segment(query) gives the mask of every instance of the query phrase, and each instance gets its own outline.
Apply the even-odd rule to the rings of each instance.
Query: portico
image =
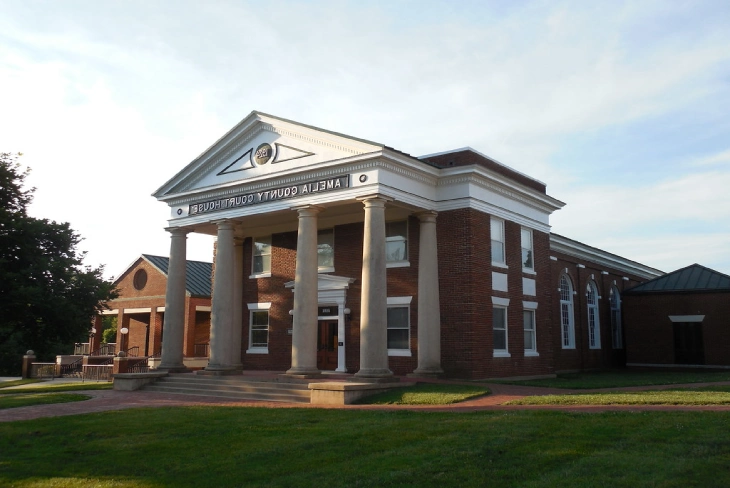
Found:
[[[160,369],[177,370],[182,368],[182,329],[184,314],[177,305],[184,293],[186,240],[190,231],[217,235],[214,269],[209,362],[205,371],[211,374],[229,374],[244,369],[281,365],[285,345],[290,357],[287,374],[301,376],[318,375],[317,361],[323,322],[336,326],[336,348],[338,372],[352,372],[362,380],[392,377],[389,358],[418,358],[412,369],[421,374],[440,374],[440,327],[439,314],[436,192],[437,170],[384,146],[254,112],[158,190],[154,195],[170,206],[171,253]],[[418,302],[414,328],[409,305],[391,311],[389,286],[402,297],[398,303]],[[403,278],[392,284],[388,281],[390,275]],[[330,316],[319,313],[329,306]],[[284,291],[293,290],[293,300]]]

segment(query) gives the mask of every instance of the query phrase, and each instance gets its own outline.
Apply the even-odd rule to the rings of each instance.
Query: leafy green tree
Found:
[[[68,352],[74,342],[81,342],[87,337],[92,317],[104,307],[104,302],[117,297],[113,284],[103,278],[103,267],[93,268],[83,265],[84,253],[76,250],[81,238],[68,224],[31,217],[26,213],[35,189],[24,189],[24,181],[30,170],[22,170],[18,160],[19,154],[0,153],[0,374],[13,374],[19,372],[22,355],[29,349],[34,350],[39,358],[50,359],[53,355]]]
[[[103,330],[102,335],[102,340],[101,342],[106,344],[111,343],[115,343],[117,334],[117,324],[118,316],[104,316],[102,319],[102,326]]]

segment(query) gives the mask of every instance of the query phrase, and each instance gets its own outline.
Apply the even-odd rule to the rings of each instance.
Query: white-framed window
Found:
[[[534,262],[533,241],[533,237],[532,230],[523,228],[521,230],[522,265],[523,271],[527,271],[530,272],[534,271]]]
[[[601,349],[600,330],[600,323],[598,305],[598,295],[597,288],[594,282],[590,281],[587,286],[586,295],[587,303],[589,347],[593,349]]]
[[[491,243],[492,265],[504,266],[506,265],[505,250],[504,222],[503,220],[492,217],[490,223]]]
[[[329,229],[318,230],[317,257],[318,255],[318,268],[319,272],[334,272],[334,229]]]
[[[492,315],[493,342],[493,357],[510,357],[508,349],[508,321],[507,314],[509,303],[509,299],[496,297],[492,297],[493,312]]]
[[[389,356],[411,356],[410,345],[410,304],[413,297],[387,297],[387,347]]]
[[[537,351],[536,332],[536,316],[537,302],[523,302],[523,320],[524,342],[524,352],[525,356],[539,356]]]
[[[271,255],[272,251],[271,240],[271,235],[267,236],[253,238],[252,277],[266,277],[271,275]]]
[[[267,354],[269,341],[269,310],[272,304],[269,302],[265,303],[248,303],[249,315],[249,346],[246,353],[255,354]]]
[[[406,219],[401,221],[386,222],[386,266],[390,267],[409,266],[408,245],[408,224]]]
[[[612,337],[612,347],[615,349],[623,349],[623,339],[621,317],[621,303],[620,294],[618,290],[615,286],[611,286],[609,294],[610,310]]]
[[[574,349],[575,345],[573,305],[573,288],[570,279],[567,275],[563,274],[560,279],[559,289],[560,299],[561,334],[562,344],[562,349]]]

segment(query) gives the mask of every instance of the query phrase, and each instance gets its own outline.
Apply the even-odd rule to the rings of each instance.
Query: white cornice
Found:
[[[495,192],[544,212],[551,213],[563,207],[565,203],[547,195],[518,184],[511,182],[508,178],[476,165],[444,169],[445,176],[439,179],[438,186],[447,186],[467,183],[476,185],[485,189]]]
[[[597,264],[605,266],[621,271],[638,276],[645,279],[651,279],[664,275],[664,272],[590,246],[555,234],[550,234],[550,247],[551,251],[559,252]]]

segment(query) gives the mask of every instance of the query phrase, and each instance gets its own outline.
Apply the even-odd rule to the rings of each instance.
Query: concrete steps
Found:
[[[293,403],[310,403],[311,395],[307,382],[297,383],[289,383],[247,378],[239,376],[207,376],[191,374],[171,374],[143,387],[142,390],[178,394],[193,395],[222,398],[227,398],[233,400],[248,400],[269,401]]]

